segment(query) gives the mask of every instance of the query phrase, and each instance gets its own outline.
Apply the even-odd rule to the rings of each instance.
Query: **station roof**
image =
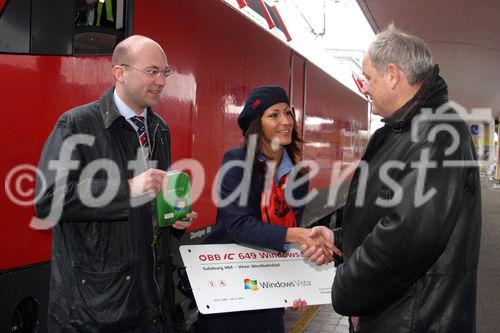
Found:
[[[500,32],[500,4],[495,0],[472,1],[468,0],[383,0],[356,0],[376,34],[393,21],[397,28],[423,38],[428,44],[432,51],[434,59],[440,66],[441,74],[448,83],[450,99],[454,100],[468,109],[475,108],[491,108],[493,115],[500,116]]]

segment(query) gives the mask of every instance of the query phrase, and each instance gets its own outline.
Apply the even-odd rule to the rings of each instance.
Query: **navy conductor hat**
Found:
[[[246,101],[243,109],[238,118],[238,124],[244,133],[248,128],[251,122],[261,116],[265,110],[275,104],[281,103],[285,103],[289,104],[289,98],[285,90],[279,86],[261,86],[252,90]]]

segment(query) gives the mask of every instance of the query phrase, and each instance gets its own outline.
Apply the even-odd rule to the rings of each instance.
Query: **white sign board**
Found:
[[[180,251],[196,301],[199,311],[204,314],[284,307],[292,306],[294,300],[300,298],[305,300],[308,305],[325,304],[331,303],[331,288],[336,270],[333,263],[319,267],[303,257],[298,247],[292,247],[287,253],[282,253],[264,249],[259,249],[232,244],[211,244],[209,245],[185,245],[180,247]]]

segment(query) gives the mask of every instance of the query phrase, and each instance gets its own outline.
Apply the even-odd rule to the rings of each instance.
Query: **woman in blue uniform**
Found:
[[[261,86],[251,92],[238,119],[238,124],[244,135],[244,145],[225,152],[222,164],[238,161],[246,161],[245,168],[251,168],[251,175],[248,179],[242,166],[235,166],[222,173],[218,185],[219,199],[216,223],[205,243],[239,243],[273,249],[279,251],[286,251],[286,243],[308,243],[312,241],[308,236],[310,229],[299,228],[304,206],[294,206],[285,199],[285,190],[290,174],[300,159],[302,139],[298,135],[294,113],[285,90],[278,86]],[[197,325],[197,332],[268,332],[277,333],[284,332],[283,308],[204,315],[200,315]],[[231,193],[238,191],[241,183],[249,189],[248,196],[246,204],[240,205],[240,197]],[[297,199],[304,198],[309,190],[307,181],[293,191],[293,198]],[[294,301],[292,309],[303,311],[306,307],[306,302],[299,299]],[[307,169],[298,170],[299,175],[307,177]]]

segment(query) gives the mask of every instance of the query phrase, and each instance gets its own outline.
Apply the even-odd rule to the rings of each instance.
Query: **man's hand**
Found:
[[[310,259],[310,261],[314,262],[318,265],[326,264],[332,261],[334,257],[325,256],[323,248],[319,248],[314,246],[308,246],[308,244],[304,244],[300,246],[304,256],[304,257]],[[308,236],[311,238],[316,239],[318,238],[327,240],[329,244],[332,244],[329,248],[333,253],[334,256],[341,256],[341,252],[338,248],[334,246],[334,235],[332,230],[324,226],[316,226],[311,229]]]
[[[182,230],[187,228],[192,224],[194,220],[198,218],[198,216],[197,212],[194,212],[194,211],[185,215],[189,218],[189,221],[177,221],[171,226],[174,228]]]
[[[148,194],[154,197],[163,189],[167,187],[167,180],[166,171],[151,168],[133,178],[128,180],[129,192],[131,197],[136,197]]]
[[[314,253],[318,252],[322,259],[325,263],[333,261],[333,253],[335,247],[330,239],[325,237],[321,234],[313,233],[311,229],[301,228],[297,227],[287,228],[287,233],[285,238],[286,242],[295,243],[300,243],[302,251],[310,249],[314,249]],[[311,232],[315,236],[313,237],[310,236]]]

